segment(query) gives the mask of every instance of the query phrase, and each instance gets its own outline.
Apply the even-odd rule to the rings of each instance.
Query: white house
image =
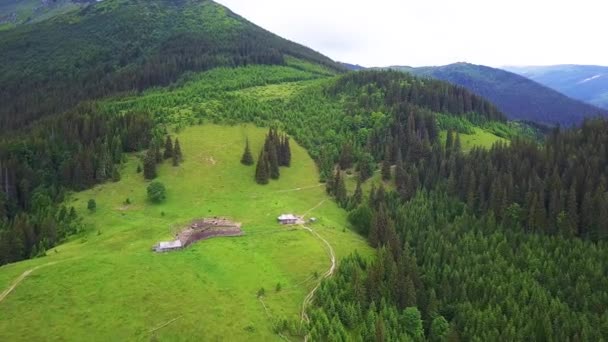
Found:
[[[299,218],[296,216],[292,214],[282,214],[282,215],[277,218],[277,219],[280,223],[285,225],[290,224],[296,224]]]

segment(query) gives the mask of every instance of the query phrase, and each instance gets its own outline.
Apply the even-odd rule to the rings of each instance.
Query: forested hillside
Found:
[[[43,265],[44,259],[75,262],[24,290],[10,305],[10,317],[0,317],[0,325],[11,327],[36,317],[36,328],[46,325],[40,313],[52,312],[53,334],[61,339],[73,332],[153,339],[147,328],[160,312],[186,336],[248,336],[337,341],[495,341],[600,341],[608,338],[608,121],[572,116],[572,104],[523,85],[514,88],[517,99],[508,111],[463,86],[395,71],[360,71],[342,74],[342,67],[318,53],[270,34],[211,1],[177,0],[106,0],[85,9],[0,33],[0,129],[5,132],[0,139],[0,266],[0,282],[9,285],[9,276],[29,265]],[[253,239],[222,243],[158,259],[148,252],[150,242],[174,233],[166,229],[197,215],[213,215],[222,210],[252,225]],[[254,233],[285,233],[291,230],[269,228],[275,211],[298,210],[308,213],[323,204],[319,237],[325,236],[338,247],[338,268],[332,276],[336,256],[301,229],[286,239]],[[242,147],[250,148],[249,133],[262,161],[273,152],[268,141],[279,137],[284,142],[289,136],[295,154],[281,178],[255,183],[254,168],[240,162]],[[173,202],[159,208],[145,201],[142,188],[164,156],[176,135],[187,139],[185,163],[159,166],[164,181],[174,187]],[[565,129],[555,128],[545,137],[533,126],[507,120],[512,111],[543,123],[581,124]],[[196,303],[219,325],[200,327],[199,307],[183,312],[182,302]],[[347,229],[361,234],[376,251],[375,257],[349,253],[364,240]],[[233,310],[244,310],[256,325],[239,316],[238,327],[221,319]],[[115,315],[117,300],[129,298],[131,305],[131,315]],[[312,281],[322,285],[301,303],[302,285]],[[332,264],[325,280],[316,271],[328,252]],[[100,289],[104,301],[92,300],[88,286]],[[86,292],[85,299],[69,303],[76,295],[65,288]],[[266,288],[252,281],[262,269]],[[239,270],[225,254],[247,264]],[[0,336],[26,336],[8,328]],[[190,270],[172,278],[175,266]],[[83,325],[66,325],[76,317],[83,318]],[[27,336],[41,336],[41,328],[29,330]],[[289,316],[280,300],[288,297]],[[490,85],[511,84],[489,78]],[[298,266],[297,276],[289,272],[292,263]],[[163,297],[159,290],[168,288],[172,295]],[[247,269],[246,279],[233,276]],[[317,171],[326,193],[316,183]],[[290,288],[274,281],[278,275]],[[102,207],[96,216],[96,196]],[[301,249],[294,255],[285,246]],[[265,297],[276,306],[267,307]],[[54,287],[43,286],[52,279]]]
[[[94,99],[118,93],[138,91],[154,86],[166,86],[185,73],[206,70],[219,66],[239,66],[251,64],[264,64],[283,65],[287,55],[309,60],[339,70],[343,67],[309,49],[281,38],[256,26],[212,1],[185,0],[181,1],[157,0],[106,0],[97,4],[35,24],[0,32],[0,101],[0,129],[17,128],[39,117],[68,110],[82,100]]]
[[[470,91],[489,100],[493,103],[511,119],[529,121],[549,125],[556,125],[569,126],[579,124],[587,117],[595,117],[599,115],[608,116],[608,111],[568,97],[554,90],[511,72],[479,65],[464,63],[457,63],[439,67],[423,67],[419,68],[401,67],[393,67],[393,68],[409,72],[419,76],[435,78],[465,87]]]

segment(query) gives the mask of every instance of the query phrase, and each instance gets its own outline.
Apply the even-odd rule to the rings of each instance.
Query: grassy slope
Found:
[[[489,148],[495,143],[500,141],[507,142],[508,140],[500,137],[492,133],[478,127],[473,127],[474,134],[468,134],[460,133],[460,137],[462,148],[465,152],[470,150],[474,147],[478,147]],[[445,141],[447,136],[447,131],[442,131],[440,134],[442,141]]]
[[[4,289],[25,270],[54,261],[60,262],[36,270],[17,287],[0,305],[0,340],[64,339],[79,340],[142,340],[150,338],[149,330],[175,318],[179,319],[158,331],[160,340],[278,340],[271,330],[271,320],[279,317],[296,318],[303,298],[314,284],[311,275],[329,268],[329,260],[321,242],[305,231],[287,231],[275,223],[276,214],[287,212],[302,214],[327,198],[322,186],[296,191],[281,190],[318,185],[316,167],[305,151],[293,142],[293,167],[282,170],[281,179],[263,187],[253,183],[254,168],[240,165],[239,161],[245,138],[249,137],[255,154],[261,146],[265,130],[248,126],[227,127],[207,125],[188,128],[179,135],[186,161],[177,169],[167,162],[161,167],[159,179],[168,187],[168,200],[163,205],[149,205],[145,198],[145,183],[135,171],[138,162],[135,156],[130,157],[123,170],[121,182],[104,184],[86,192],[75,194],[73,203],[90,227],[89,233],[57,248],[47,257],[0,267],[0,289]],[[224,215],[242,222],[247,235],[243,237],[214,239],[199,243],[184,251],[160,255],[150,252],[150,247],[157,241],[171,238],[172,227],[198,217]],[[371,250],[362,238],[346,229],[345,213],[328,199],[310,214],[321,219],[313,227],[333,245],[339,258],[356,250],[370,256]],[[263,286],[267,294],[265,301],[273,318],[268,317],[255,294]],[[86,200],[96,198],[98,211],[90,215],[86,210]],[[123,202],[128,196],[133,204],[124,210]],[[276,294],[274,288],[279,281],[284,289]]]

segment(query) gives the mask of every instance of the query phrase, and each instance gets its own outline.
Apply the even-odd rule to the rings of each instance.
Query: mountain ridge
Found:
[[[608,66],[592,65],[562,64],[564,65],[534,66],[504,66],[502,69],[521,75],[553,89],[563,93],[571,97],[608,110]]]
[[[291,56],[325,66],[337,72],[345,71],[342,66],[316,51],[282,38],[250,22],[221,5],[209,0],[196,1],[190,0],[169,1],[165,0],[106,0],[79,10],[56,16],[48,20],[0,32],[0,45],[4,47],[0,53],[0,102],[5,103],[0,109],[0,128],[16,128],[43,116],[64,111],[80,102],[124,92],[140,91],[153,86],[165,86],[176,81],[186,72],[204,71],[219,66],[236,66],[252,64],[268,64],[285,65],[285,56]]]
[[[465,87],[476,94],[485,97],[499,107],[511,119],[532,121],[543,124],[568,126],[580,123],[585,117],[593,117],[599,114],[604,116],[608,115],[607,111],[571,98],[552,89],[522,76],[504,70],[462,62],[435,67],[422,67],[394,66],[388,68],[412,73],[418,76],[435,78],[453,83]]]

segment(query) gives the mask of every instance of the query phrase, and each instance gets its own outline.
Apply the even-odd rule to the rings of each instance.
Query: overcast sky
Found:
[[[407,65],[417,66],[428,65],[440,65],[463,61],[493,66],[512,65],[591,64],[608,65],[608,2],[604,0],[414,0],[309,0],[305,1],[285,0],[215,0],[251,21],[281,36],[305,45],[325,54],[335,60],[368,66]]]

